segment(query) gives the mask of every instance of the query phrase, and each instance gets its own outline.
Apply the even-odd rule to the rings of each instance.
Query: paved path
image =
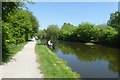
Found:
[[[36,41],[34,40],[25,45],[23,49],[15,55],[11,61],[6,64],[0,66],[0,71],[2,70],[2,73],[0,72],[0,76],[2,76],[2,78],[42,78],[43,76],[44,75],[40,74],[40,70],[38,68],[38,63],[36,61],[35,47]]]

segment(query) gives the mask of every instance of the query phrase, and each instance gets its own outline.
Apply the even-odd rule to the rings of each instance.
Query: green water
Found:
[[[119,63],[118,65],[119,61],[119,60],[118,56],[120,55],[119,52],[120,50],[118,49],[107,47],[99,45],[94,45],[90,46],[83,44],[85,43],[70,42],[56,41],[55,43],[54,41],[55,48],[53,52],[55,52],[57,56],[66,61],[68,66],[69,66],[73,69],[72,70],[80,74],[82,78],[117,78],[120,76]]]

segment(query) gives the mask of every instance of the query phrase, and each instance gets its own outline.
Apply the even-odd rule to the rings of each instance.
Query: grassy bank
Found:
[[[29,42],[23,42],[25,43],[17,44],[12,44],[8,45],[9,49],[9,53],[5,53],[4,57],[2,54],[3,58],[2,56],[2,62],[0,62],[0,64],[2,64],[9,61],[12,57],[24,47],[24,45],[28,43]],[[3,51],[2,53],[4,53]]]
[[[37,55],[37,59],[40,64],[40,69],[41,69],[43,73],[45,78],[79,78],[80,77],[79,74],[78,74],[74,72],[72,72],[71,68],[67,66],[66,67],[66,62],[57,57],[51,50],[48,50],[50,49],[46,47],[48,46],[38,44],[38,40],[37,42],[37,46],[36,44],[35,50]]]

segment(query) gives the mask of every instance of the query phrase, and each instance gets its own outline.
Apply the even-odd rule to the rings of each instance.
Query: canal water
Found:
[[[56,41],[55,43],[54,41],[55,47],[55,48],[53,52],[60,58],[66,61],[68,66],[72,68],[73,71],[79,73],[82,79],[83,78],[118,78],[120,75],[119,64],[119,60],[118,56],[120,55],[119,52],[120,50],[118,49],[107,47],[99,45],[94,45],[90,46],[83,43],[74,42],[70,42]]]

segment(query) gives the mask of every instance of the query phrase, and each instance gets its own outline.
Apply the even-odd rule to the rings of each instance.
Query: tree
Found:
[[[108,25],[114,28],[118,31],[118,40],[119,38],[118,42],[120,39],[120,12],[114,12],[116,13],[112,13],[110,16],[110,20],[108,21]]]
[[[37,34],[38,38],[41,39],[46,39],[47,34],[45,29],[43,30],[39,30]]]
[[[113,28],[109,26],[105,26],[105,27],[100,28],[98,36],[98,42],[102,43],[106,43],[104,44],[109,43],[115,43],[117,38],[118,32]]]
[[[69,23],[64,23],[62,27],[59,32],[59,39],[66,40],[72,40],[73,36],[72,38],[72,34],[73,34],[75,29],[77,28]]]
[[[114,12],[116,13],[112,13],[110,16],[110,20],[108,21],[108,25],[109,25],[116,29],[116,30],[120,30],[120,12]]]
[[[20,7],[24,4],[23,3],[17,2],[6,2],[8,3],[3,3],[2,9],[2,11],[3,9],[2,14],[5,14],[2,17],[2,43],[3,59],[8,53],[8,55],[11,54],[10,51],[10,47],[8,47],[9,45],[14,44],[19,44],[28,40],[28,38],[33,36],[36,32],[37,33],[39,25],[37,20],[34,15],[30,12],[26,10],[24,10]]]
[[[49,26],[46,31],[47,33],[47,37],[48,39],[52,39],[53,40],[58,38],[59,28],[57,25],[49,25]]]
[[[30,16],[30,20],[32,24],[32,26],[31,37],[35,35],[38,31],[39,25],[39,23],[37,19],[31,12],[27,11]]]
[[[13,34],[11,29],[10,28],[12,27],[11,23],[7,22],[10,21],[9,18],[9,17],[15,13],[17,11],[15,10],[21,9],[19,8],[23,6],[23,3],[17,2],[2,2],[2,58],[3,60],[5,56],[6,58],[6,56],[10,51],[9,50],[8,43],[13,41],[14,43],[14,39],[11,37],[12,35]]]
[[[2,19],[3,21],[7,21],[7,17],[11,16],[10,15],[15,13],[17,11],[15,10],[21,9],[24,5],[24,3],[20,2],[2,2]]]
[[[92,39],[93,41],[96,37],[95,34],[96,36],[95,32],[96,34],[97,29],[95,29],[93,24],[87,23],[83,23],[79,25],[76,30],[75,33],[78,38],[79,41],[86,42],[91,42]]]

